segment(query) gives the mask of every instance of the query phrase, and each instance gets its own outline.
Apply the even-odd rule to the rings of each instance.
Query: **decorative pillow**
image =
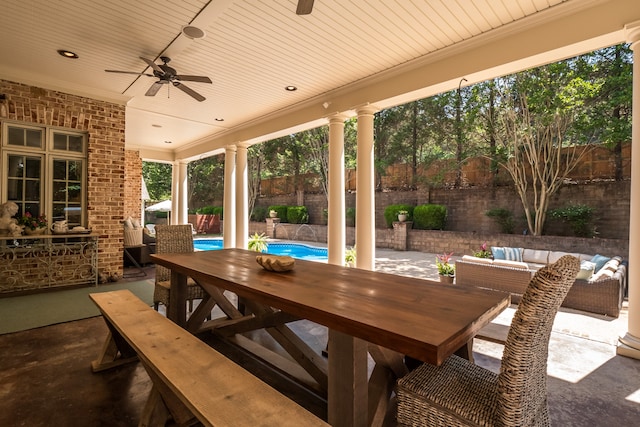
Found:
[[[599,272],[602,268],[610,259],[610,258],[597,254],[591,259],[591,262],[595,263],[595,272]]]
[[[582,261],[580,266],[580,270],[576,278],[577,279],[581,279],[586,280],[590,279],[593,274],[595,270],[595,263],[588,261]]]
[[[494,260],[494,265],[496,265],[520,269],[528,270],[529,268],[527,263],[519,261],[505,260]]]
[[[504,247],[505,258],[503,259],[514,261],[522,262],[522,253],[523,249],[522,248],[518,248]]]
[[[606,269],[600,269],[597,273],[593,274],[589,280],[591,282],[593,282],[603,278],[608,278],[613,276],[614,272],[610,270]]]
[[[492,255],[494,259],[506,259],[505,256],[505,252],[503,247],[493,247],[492,245],[491,249]]]
[[[489,258],[484,258],[476,257],[469,255],[463,255],[462,260],[475,263],[482,264],[492,264],[493,260]]]

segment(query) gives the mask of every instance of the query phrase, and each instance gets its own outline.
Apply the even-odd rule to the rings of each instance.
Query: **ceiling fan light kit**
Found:
[[[141,75],[158,78],[159,80],[152,84],[145,94],[147,96],[155,96],[163,85],[170,83],[190,96],[200,102],[204,101],[206,98],[182,83],[182,81],[186,81],[212,84],[211,79],[205,76],[183,75],[179,75],[176,70],[167,64],[172,60],[168,57],[162,56],[161,59],[164,64],[158,64],[144,57],[140,57],[148,66],[152,68],[154,74],[112,70],[104,70],[108,72]]]

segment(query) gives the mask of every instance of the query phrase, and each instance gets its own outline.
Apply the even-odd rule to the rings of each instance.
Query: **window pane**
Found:
[[[53,204],[52,215],[52,221],[57,221],[61,220],[66,219],[65,216],[64,210],[66,206],[67,205],[59,203],[55,203]]]
[[[54,134],[54,141],[53,148],[59,150],[67,150],[67,139],[66,135],[62,134]]]
[[[12,127],[8,127],[8,144],[11,145],[25,146],[24,139],[24,130],[20,128]]]
[[[22,178],[24,175],[24,156],[16,156],[10,155],[8,161],[9,165],[8,169],[8,176],[11,177]]]
[[[70,184],[68,187],[68,200],[71,202],[77,202],[77,203],[81,202],[81,185],[79,184]]]
[[[40,178],[41,170],[41,162],[40,158],[26,157],[26,166],[25,175],[27,178],[38,179]]]
[[[25,190],[25,199],[33,201],[40,201],[40,181],[30,180],[32,181],[26,181]]]
[[[81,181],[82,173],[82,162],[80,161],[69,161],[69,163],[68,180],[73,181]]]
[[[67,191],[66,184],[65,182],[54,181],[56,182],[53,182],[53,198],[52,198],[54,202],[66,202],[67,198],[66,195]]]
[[[69,135],[68,138],[69,145],[68,146],[69,151],[77,152],[82,153],[83,151],[83,142],[84,138],[80,136],[75,136]]]
[[[53,178],[56,180],[65,180],[66,178],[66,161],[60,160],[54,160],[53,165]]]
[[[38,130],[35,130],[30,129],[26,130],[26,146],[31,147],[35,147],[40,148],[42,139],[41,134],[42,136],[42,131]]]
[[[67,221],[68,219],[69,226],[79,225],[81,222],[81,210],[80,206],[76,205],[71,205],[64,209],[66,216]]]
[[[32,214],[32,216],[36,217],[40,215],[41,210],[40,209],[40,204],[38,203],[25,203],[24,208],[24,212],[28,212]]]
[[[17,200],[22,200],[22,196],[23,192],[22,191],[23,185],[22,180],[13,179],[9,178],[8,181],[8,200],[16,201]]]

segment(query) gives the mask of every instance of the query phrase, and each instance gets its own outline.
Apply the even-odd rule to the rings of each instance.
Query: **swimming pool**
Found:
[[[287,255],[294,258],[315,261],[321,261],[326,262],[328,258],[327,248],[316,247],[299,243],[279,242],[269,242],[268,245],[267,253],[275,255]],[[223,248],[223,243],[222,239],[194,239],[194,247],[198,250],[219,250]]]

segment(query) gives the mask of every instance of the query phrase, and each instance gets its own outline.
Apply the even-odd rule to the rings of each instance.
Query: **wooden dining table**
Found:
[[[362,426],[382,424],[395,380],[407,372],[401,356],[407,355],[424,362],[439,365],[450,355],[471,343],[475,335],[510,304],[510,294],[476,288],[442,284],[432,281],[297,259],[293,270],[286,272],[266,271],[256,261],[257,252],[239,249],[225,249],[181,254],[152,254],[153,262],[171,269],[170,305],[167,315],[171,320],[195,333],[208,329],[224,337],[231,337],[260,328],[266,329],[327,392],[328,420],[332,426]],[[328,362],[311,349],[287,327],[287,323],[305,318],[329,329]],[[187,276],[196,280],[209,295],[186,320]],[[240,310],[223,292],[229,291],[238,296],[247,306]],[[206,320],[216,305],[225,313],[221,318]],[[375,366],[369,376],[367,353],[375,360]]]

